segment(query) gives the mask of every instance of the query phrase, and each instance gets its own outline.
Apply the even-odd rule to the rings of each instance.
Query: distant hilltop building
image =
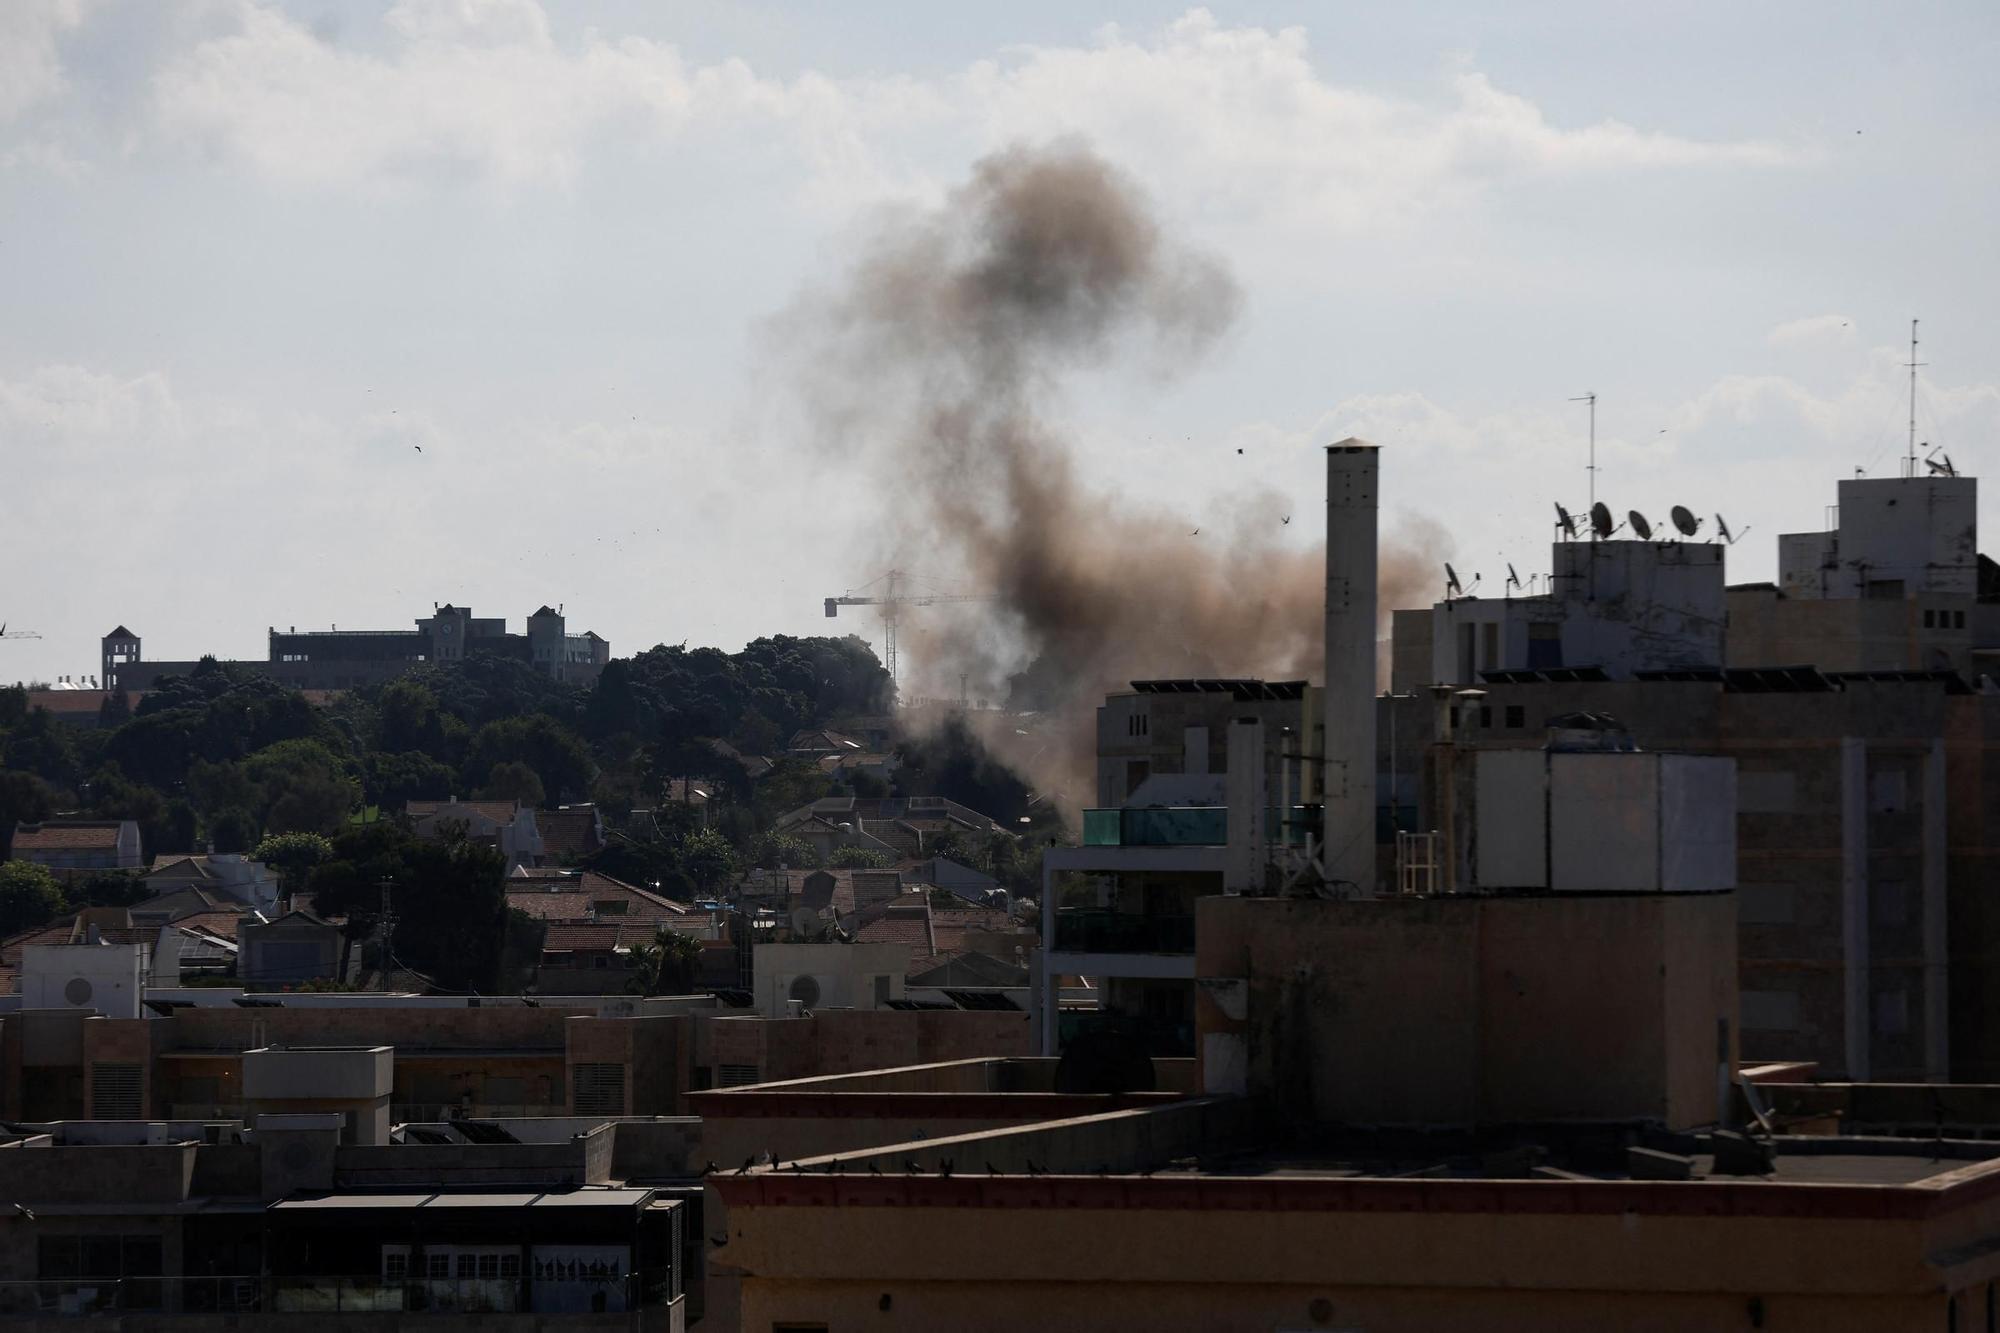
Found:
[[[526,633],[509,633],[504,618],[476,618],[468,607],[435,604],[432,615],[416,620],[414,630],[270,630],[268,661],[254,664],[279,682],[301,689],[343,689],[383,683],[419,665],[455,662],[479,655],[495,655],[528,662],[554,679],[579,684],[593,683],[610,657],[610,643],[595,633],[569,634],[562,611],[544,605],[526,619]],[[102,676],[108,690],[140,691],[151,688],[163,677],[187,674],[199,664],[193,661],[149,661],[142,658],[140,637],[122,625],[102,640]]]

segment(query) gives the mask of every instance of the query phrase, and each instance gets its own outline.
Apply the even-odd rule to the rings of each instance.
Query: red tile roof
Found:
[[[238,928],[246,915],[237,911],[218,910],[191,914],[170,923],[178,928],[197,929],[232,940],[238,938]]]
[[[689,906],[636,887],[594,871],[583,871],[572,876],[552,877],[545,874],[510,877],[507,882],[508,906],[544,921],[590,922],[602,919],[593,909],[595,903],[609,900],[625,903],[625,911],[614,915],[622,922],[645,922],[675,920],[693,912]]]
[[[92,850],[117,848],[121,826],[117,821],[68,823],[46,822],[40,825],[18,824],[11,843],[14,850]]]
[[[854,930],[854,938],[858,943],[881,944],[905,944],[910,947],[913,959],[930,957],[938,951],[931,930],[931,917],[927,902],[914,904],[892,904],[868,915]]]
[[[413,819],[422,820],[447,809],[469,810],[502,825],[512,822],[521,806],[518,801],[493,801],[471,800],[449,801],[427,800],[409,800],[406,805],[406,813]]]
[[[544,853],[549,856],[566,855],[580,858],[601,850],[604,845],[597,809],[593,806],[580,806],[538,811],[535,817],[542,840]]]
[[[610,951],[619,946],[628,929],[623,924],[551,924],[547,928],[543,944],[543,952]],[[650,939],[651,931],[636,931],[630,932]]]
[[[934,909],[932,915],[933,931],[940,952],[953,952],[963,950],[966,932],[1015,932],[1017,928],[1007,912],[993,908]],[[1026,947],[1034,947],[1033,932],[1019,931]]]

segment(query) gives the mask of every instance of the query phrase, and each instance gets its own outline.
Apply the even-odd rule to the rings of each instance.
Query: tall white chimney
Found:
[[[1325,862],[1329,878],[1371,894],[1376,888],[1376,701],[1378,447],[1352,436],[1327,447],[1327,489],[1324,734],[1325,765]]]

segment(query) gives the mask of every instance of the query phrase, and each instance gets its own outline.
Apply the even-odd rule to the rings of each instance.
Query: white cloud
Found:
[[[1785,348],[1851,341],[1854,336],[1851,319],[1846,315],[1828,314],[1795,319],[1776,326],[1765,335],[1765,342],[1772,347]]]
[[[516,186],[562,183],[614,145],[676,142],[711,134],[731,144],[780,145],[805,159],[808,194],[857,202],[890,186],[936,189],[920,166],[927,146],[945,148],[936,165],[954,175],[966,157],[1008,140],[1082,133],[1143,177],[1181,185],[1205,207],[1295,214],[1323,225],[1367,226],[1454,201],[1498,180],[1579,172],[1783,165],[1803,154],[1770,141],[1703,142],[1607,121],[1572,129],[1551,124],[1536,105],[1471,70],[1457,73],[1438,102],[1403,101],[1327,81],[1312,66],[1303,30],[1224,26],[1199,9],[1141,40],[1108,28],[1088,47],[1024,47],[939,78],[766,78],[738,60],[691,66],[671,43],[590,32],[572,45],[558,42],[534,0],[405,0],[389,13],[381,54],[332,47],[277,10],[239,0],[233,31],[198,43],[159,70],[154,90],[159,129],[290,183],[341,184],[381,177],[465,172]]]
[[[84,0],[9,0],[0,6],[0,123],[6,122],[61,91],[66,81],[58,50],[59,38],[82,23],[87,6]]]

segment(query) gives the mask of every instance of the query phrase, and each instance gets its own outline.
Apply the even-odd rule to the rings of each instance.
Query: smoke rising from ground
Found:
[[[900,632],[906,693],[957,696],[962,675],[973,698],[1007,698],[1048,715],[1038,727],[992,727],[994,745],[1071,810],[1094,801],[1094,706],[1134,677],[1247,675],[1320,678],[1324,552],[1282,542],[1284,514],[1318,533],[1324,510],[1270,493],[1242,498],[1229,516],[1200,525],[1083,486],[1062,427],[1049,416],[1067,380],[1122,360],[1163,377],[1187,372],[1229,328],[1241,305],[1237,285],[1221,263],[1164,237],[1137,186],[1102,158],[1074,143],[1006,150],[984,159],[939,208],[888,222],[872,239],[845,286],[796,310],[786,325],[818,430],[875,478],[890,547],[933,580],[995,595],[991,606],[906,612]],[[1431,579],[1425,558],[1389,542],[1381,553],[1384,591],[1407,599]]]

